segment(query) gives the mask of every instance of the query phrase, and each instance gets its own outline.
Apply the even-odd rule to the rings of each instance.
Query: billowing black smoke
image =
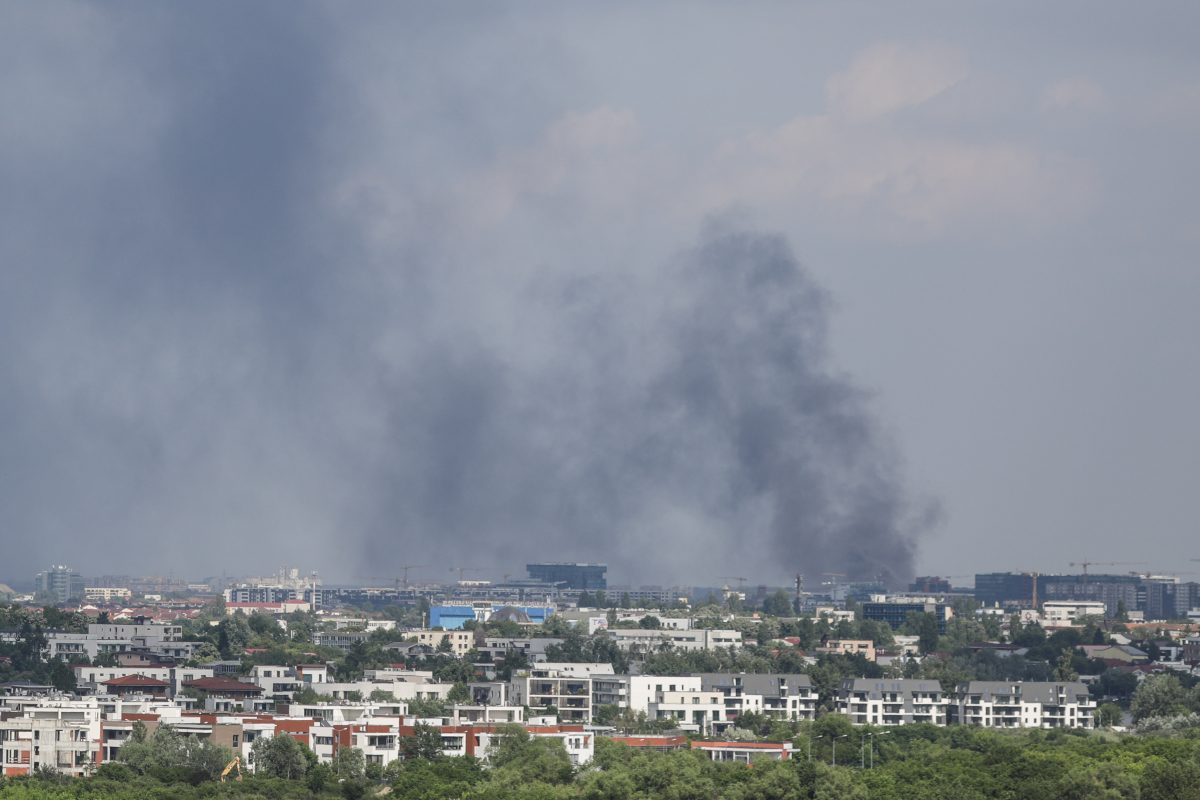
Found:
[[[0,89],[21,104],[0,123],[0,206],[7,222],[0,246],[0,577],[26,578],[49,563],[67,563],[90,575],[159,572],[190,576],[271,572],[284,563],[343,577],[390,575],[402,564],[428,564],[412,576],[445,578],[450,565],[520,575],[527,560],[605,560],[614,581],[709,582],[725,574],[784,581],[795,571],[903,578],[911,571],[914,542],[894,451],[872,419],[869,399],[827,363],[827,301],[780,239],[718,222],[672,261],[655,255],[684,223],[648,226],[634,197],[629,218],[612,221],[570,192],[544,199],[542,176],[572,173],[574,149],[543,168],[517,157],[574,107],[573,94],[543,80],[564,72],[516,56],[527,52],[521,19],[479,19],[479,10],[399,8],[377,26],[314,6],[218,4],[133,14],[105,4],[82,7],[85,25],[45,4],[12,5],[13,24],[0,25],[0,46],[30,68],[0,73]],[[379,46],[361,47],[361,37],[379,29]],[[528,191],[510,173],[537,177]]]
[[[371,493],[386,504],[369,515],[375,523],[364,558],[399,547],[421,563],[440,560],[481,567],[497,561],[518,567],[525,560],[602,560],[611,563],[614,577],[700,582],[731,573],[780,581],[798,570],[812,576],[828,572],[895,583],[912,575],[915,532],[897,469],[897,455],[873,418],[866,395],[828,364],[828,301],[779,236],[716,225],[666,268],[647,264],[645,282],[615,279],[542,276],[541,287],[517,300],[518,345],[493,345],[475,336],[432,348],[388,378],[393,411],[387,436],[392,444],[375,466],[384,477]]]

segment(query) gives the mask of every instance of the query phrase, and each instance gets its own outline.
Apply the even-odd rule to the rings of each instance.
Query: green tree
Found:
[[[405,759],[413,759],[434,760],[442,757],[442,741],[441,734],[438,728],[425,724],[416,724],[412,736],[402,737],[399,742],[399,749]]]
[[[304,752],[305,748],[295,739],[286,733],[280,733],[272,737],[260,737],[252,743],[250,759],[255,768],[256,774],[287,779],[299,779],[305,775],[309,764]]]
[[[1177,715],[1188,710],[1188,694],[1176,676],[1165,674],[1160,674],[1147,677],[1132,695],[1131,710],[1134,720],[1139,721],[1149,717]]]
[[[535,781],[550,784],[569,784],[574,776],[574,768],[562,742],[557,739],[531,737],[527,730],[519,725],[506,725],[497,728],[488,751],[488,759],[491,765],[498,770],[518,773],[525,782]]]
[[[1054,674],[1055,680],[1064,682],[1077,680],[1079,676],[1073,665],[1073,657],[1074,651],[1070,649],[1064,649],[1061,654],[1057,663]]]
[[[72,667],[67,664],[60,658],[55,657],[50,663],[48,677],[49,683],[61,692],[73,692],[77,687],[76,673]]]
[[[780,589],[767,597],[763,603],[763,613],[769,616],[778,617],[788,617],[794,614],[791,600],[788,595],[784,590]]]
[[[146,735],[144,725],[140,731],[135,731],[119,751],[119,760],[138,772],[155,776],[162,780],[192,780],[198,778],[214,779],[234,756],[230,750],[198,737],[179,733],[173,727],[160,724],[152,734]]]
[[[448,710],[445,702],[439,699],[433,698],[416,698],[407,701],[409,714],[410,716],[420,718],[436,718],[448,716]]]
[[[1167,761],[1160,758],[1152,758],[1146,766],[1141,778],[1141,800],[1200,800],[1200,766],[1194,761]]]
[[[914,613],[909,614],[903,627],[906,634],[918,636],[918,648],[921,654],[925,655],[937,650],[940,633],[937,617],[929,613]]]
[[[331,771],[337,779],[346,780],[357,780],[363,778],[365,774],[365,756],[361,749],[353,747],[339,747],[334,754],[330,764]]]
[[[1095,714],[1095,723],[1097,727],[1110,727],[1120,724],[1123,714],[1121,707],[1113,703],[1102,703],[1097,708]]]

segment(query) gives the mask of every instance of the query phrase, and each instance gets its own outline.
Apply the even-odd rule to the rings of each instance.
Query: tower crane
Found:
[[[1143,565],[1147,562],[1100,562],[1083,560],[1079,562],[1070,562],[1069,565],[1073,567],[1077,566],[1081,567],[1085,577],[1088,576],[1088,568],[1091,566],[1108,566],[1131,565]]]
[[[402,578],[395,576],[356,576],[362,579],[371,580],[389,580],[394,582],[394,587],[398,594],[402,586],[406,591],[409,587],[409,570],[416,569],[425,567],[429,565],[404,565],[398,568],[402,574]]]
[[[450,572],[458,572],[458,582],[461,584],[464,580],[465,573],[470,572],[480,572],[485,571],[481,568],[457,567],[451,567]]]

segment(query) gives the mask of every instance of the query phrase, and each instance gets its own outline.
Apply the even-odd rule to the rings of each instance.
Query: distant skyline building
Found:
[[[558,562],[554,563],[537,563],[527,564],[528,575],[532,579],[558,585],[564,588],[591,591],[607,589],[606,571],[608,565],[568,562]]]
[[[48,569],[38,573],[35,577],[35,593],[48,596],[58,603],[66,603],[68,600],[82,598],[84,590],[84,582],[82,576],[71,568],[64,565],[53,565]]]

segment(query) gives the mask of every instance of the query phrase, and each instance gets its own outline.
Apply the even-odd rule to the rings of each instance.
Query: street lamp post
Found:
[[[836,736],[831,735],[832,743],[832,756],[831,765],[836,767],[836,743],[838,739],[848,738],[848,735],[844,735]]]

